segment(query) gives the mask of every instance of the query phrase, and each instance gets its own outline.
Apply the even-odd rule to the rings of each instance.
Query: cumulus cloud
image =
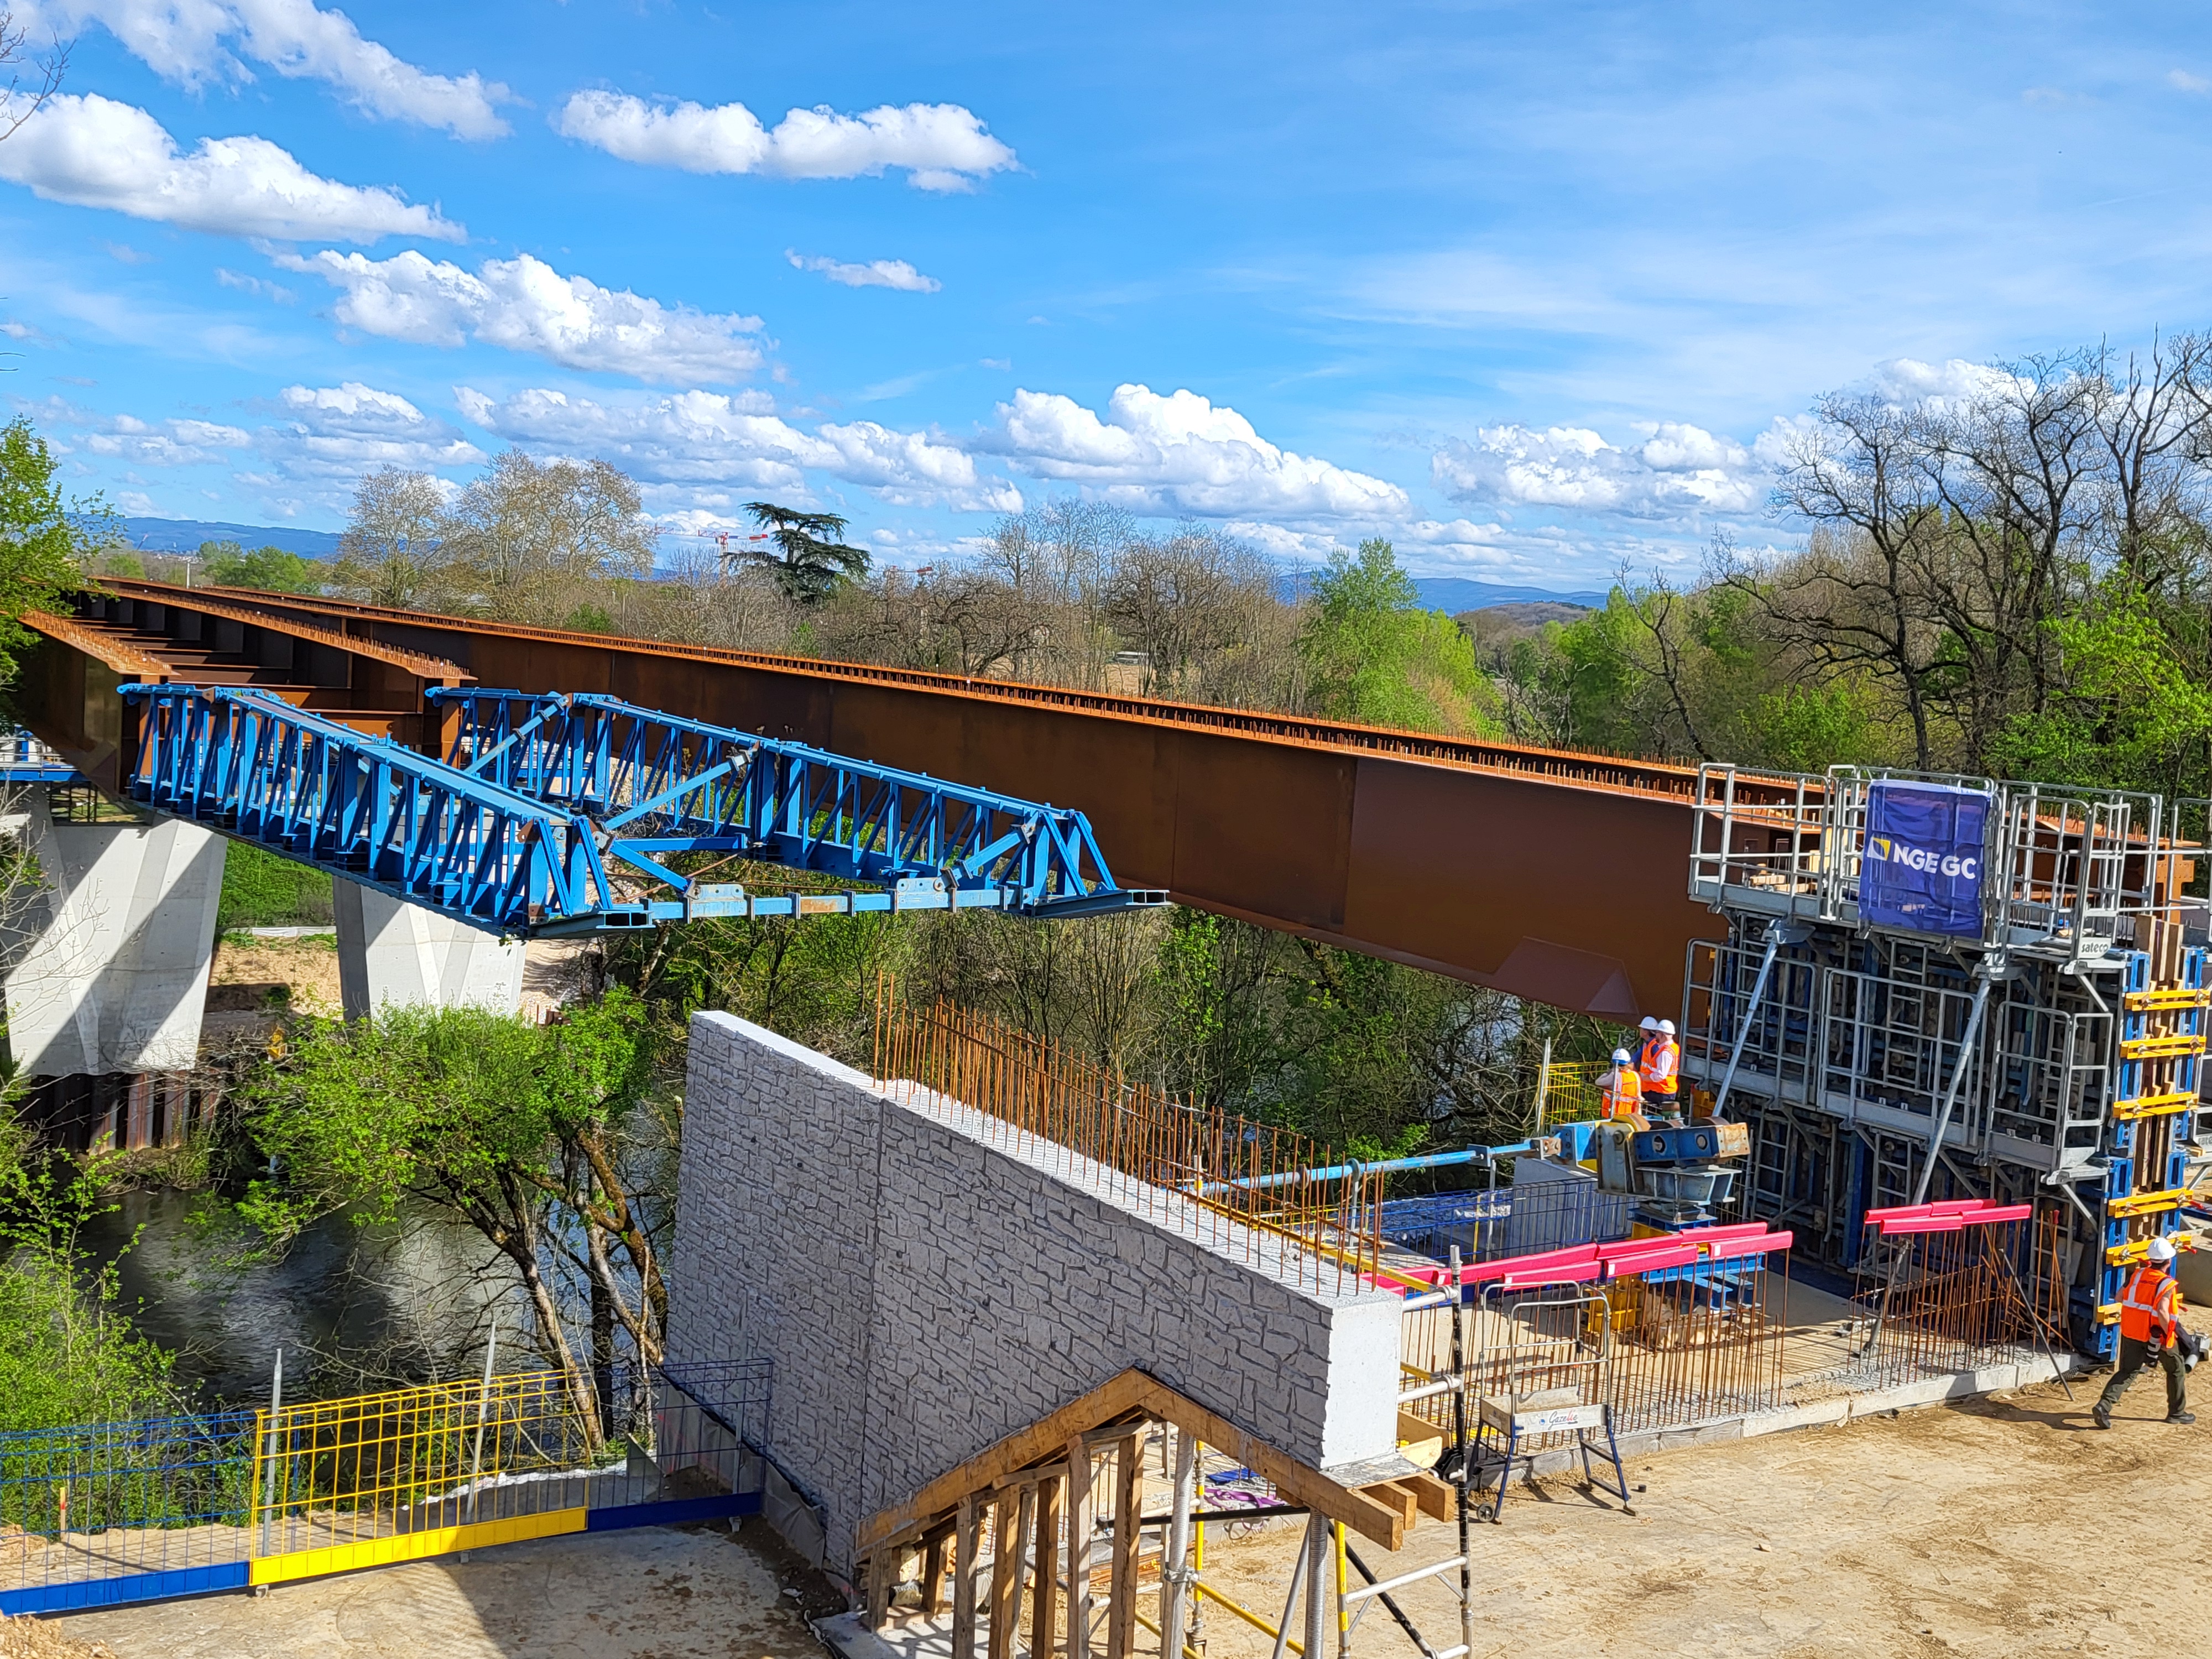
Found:
[[[285,418],[257,431],[254,447],[287,478],[331,481],[349,487],[361,475],[387,465],[411,471],[483,464],[488,456],[450,423],[427,415],[404,397],[352,380],[336,386],[289,386],[279,395]]]
[[[1937,408],[1972,404],[1990,396],[2016,390],[2032,390],[2032,383],[1998,367],[1954,358],[1938,365],[1908,358],[1899,358],[1879,363],[1866,385],[1873,396],[1899,406],[1924,404]]]
[[[368,244],[394,234],[463,240],[465,231],[430,208],[408,203],[391,186],[351,186],[311,173],[283,148],[255,136],[202,140],[189,155],[181,152],[169,133],[145,110],[94,94],[59,94],[28,117],[0,149],[0,177],[27,185],[42,198],[213,234],[289,240],[328,239]],[[21,110],[28,100],[16,94],[0,106]]]
[[[1433,452],[1431,480],[1454,501],[1647,517],[1695,513],[1743,514],[1755,509],[1765,499],[1776,458],[1765,445],[1748,447],[1687,423],[1669,422],[1647,424],[1641,441],[1616,446],[1589,428],[1556,426],[1539,431],[1516,423],[1479,429],[1474,440],[1453,439]]]
[[[509,131],[494,106],[513,96],[506,87],[472,72],[457,78],[428,73],[363,37],[343,12],[319,9],[308,0],[36,0],[27,5],[17,0],[15,21],[37,34],[70,35],[88,22],[99,22],[161,76],[193,88],[213,80],[252,81],[240,53],[284,77],[318,79],[339,89],[358,107],[373,115],[419,124],[469,139],[494,138]]]
[[[764,489],[801,490],[808,471],[818,471],[863,487],[896,504],[942,504],[965,509],[1017,510],[1021,498],[1010,483],[980,474],[969,453],[937,435],[899,431],[869,422],[824,424],[810,432],[781,418],[764,394],[726,395],[696,389],[647,400],[602,403],[548,389],[524,390],[500,402],[466,386],[455,394],[466,417],[501,438],[553,452],[606,459],[644,481],[674,483],[741,483]]]
[[[253,435],[240,427],[187,416],[150,422],[128,413],[108,416],[82,409],[59,398],[51,398],[37,407],[41,425],[75,428],[86,434],[70,448],[132,465],[164,466],[201,465],[227,460],[228,452],[250,449]]]
[[[627,161],[702,173],[758,174],[790,179],[847,179],[901,167],[916,188],[941,191],[971,190],[978,179],[1016,164],[1015,152],[989,133],[975,113],[958,105],[883,106],[851,117],[824,107],[792,110],[770,130],[744,106],[737,102],[710,107],[690,101],[656,105],[629,94],[582,90],[572,95],[552,118],[556,131]]]
[[[842,263],[823,256],[803,256],[788,250],[787,257],[793,267],[821,273],[832,282],[850,287],[884,287],[908,292],[933,293],[941,290],[942,283],[920,272],[905,260],[878,260],[865,263]]]
[[[276,262],[284,269],[319,276],[343,293],[335,310],[339,322],[369,334],[432,346],[457,347],[467,337],[513,350],[530,352],[568,368],[621,374],[657,383],[740,380],[759,367],[763,354],[750,337],[763,327],[760,318],[662,305],[631,291],[607,289],[580,276],[563,276],[532,255],[484,262],[476,272],[410,251],[382,261],[325,249],[310,258],[283,256]]]
[[[1282,449],[1261,438],[1244,416],[1184,389],[1164,397],[1142,386],[1124,384],[1111,396],[1104,417],[1061,394],[1017,390],[1012,403],[1000,405],[1000,428],[987,441],[1036,477],[1083,484],[1106,499],[1141,513],[1185,512],[1207,516],[1370,521],[1401,519],[1411,507],[1404,490],[1383,480]]]

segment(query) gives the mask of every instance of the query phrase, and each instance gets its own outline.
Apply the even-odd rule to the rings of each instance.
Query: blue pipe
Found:
[[[1530,1155],[1536,1150],[1536,1141],[1529,1139],[1499,1146],[1474,1146],[1456,1151],[1363,1164],[1358,1162],[1209,1184],[1200,1190],[1206,1194],[1239,1188],[1257,1190],[1309,1180],[1324,1181],[1417,1170],[1433,1169],[1492,1160],[1503,1156]]]

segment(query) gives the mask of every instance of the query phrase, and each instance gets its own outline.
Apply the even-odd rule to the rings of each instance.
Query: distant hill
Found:
[[[331,558],[337,556],[340,538],[337,533],[287,527],[240,525],[223,522],[179,520],[147,517],[125,517],[121,521],[132,546],[144,550],[160,552],[191,552],[205,541],[231,541],[249,550],[262,546],[273,546],[308,558]]]
[[[1427,607],[1453,615],[1502,605],[1542,603],[1561,604],[1584,608],[1601,608],[1607,601],[1604,591],[1558,592],[1532,586],[1492,584],[1464,578],[1440,577],[1416,577],[1413,581]]]

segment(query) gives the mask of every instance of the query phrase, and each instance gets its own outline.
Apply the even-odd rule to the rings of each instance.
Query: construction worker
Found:
[[[2119,1351],[2117,1368],[2092,1411],[2098,1429],[2110,1429],[2113,1408],[2144,1367],[2155,1360],[2165,1370],[2168,1424],[2187,1425],[2196,1420],[2185,1408],[2185,1370],[2179,1346],[2180,1300],[2178,1283],[2169,1270],[2176,1252],[2168,1239],[2155,1237],[2148,1243],[2144,1263],[2130,1277],[2122,1293]]]
[[[1604,1115],[1608,1119],[1641,1119],[1641,1084],[1638,1073],[1626,1048],[1614,1050],[1612,1066],[1601,1081]]]
[[[1675,1028],[1670,1019],[1654,1022],[1654,1028],[1647,1036],[1638,1067],[1644,1115],[1650,1117],[1680,1123],[1679,1093],[1680,1050],[1675,1040]]]

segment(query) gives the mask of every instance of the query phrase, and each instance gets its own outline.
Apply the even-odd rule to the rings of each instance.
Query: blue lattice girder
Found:
[[[271,694],[246,689],[131,684],[119,691],[140,709],[136,759],[125,785],[131,799],[491,929],[523,933],[559,923],[593,925],[617,908],[592,824],[578,817],[459,773],[430,758],[296,708]]]
[[[133,800],[488,928],[519,935],[568,933],[696,919],[988,908],[1039,916],[1073,916],[1164,902],[1164,895],[1116,888],[1083,815],[634,708],[612,699],[461,693],[453,764],[428,757],[252,689],[131,684],[119,690],[139,710],[135,760],[124,787]],[[744,856],[862,882],[882,890],[764,895],[680,873],[663,860],[694,852]]]
[[[1115,884],[1086,817],[1075,811],[654,711],[596,694],[538,695],[473,689],[431,690],[429,698],[453,713],[447,760],[455,769],[599,825],[607,858],[684,895],[683,915],[768,914],[763,901],[679,873],[662,860],[672,854],[706,853],[739,856],[891,889],[890,895],[851,895],[892,902],[854,908],[1003,908],[1034,916],[1066,916],[1164,902],[1165,894],[1126,890]]]

